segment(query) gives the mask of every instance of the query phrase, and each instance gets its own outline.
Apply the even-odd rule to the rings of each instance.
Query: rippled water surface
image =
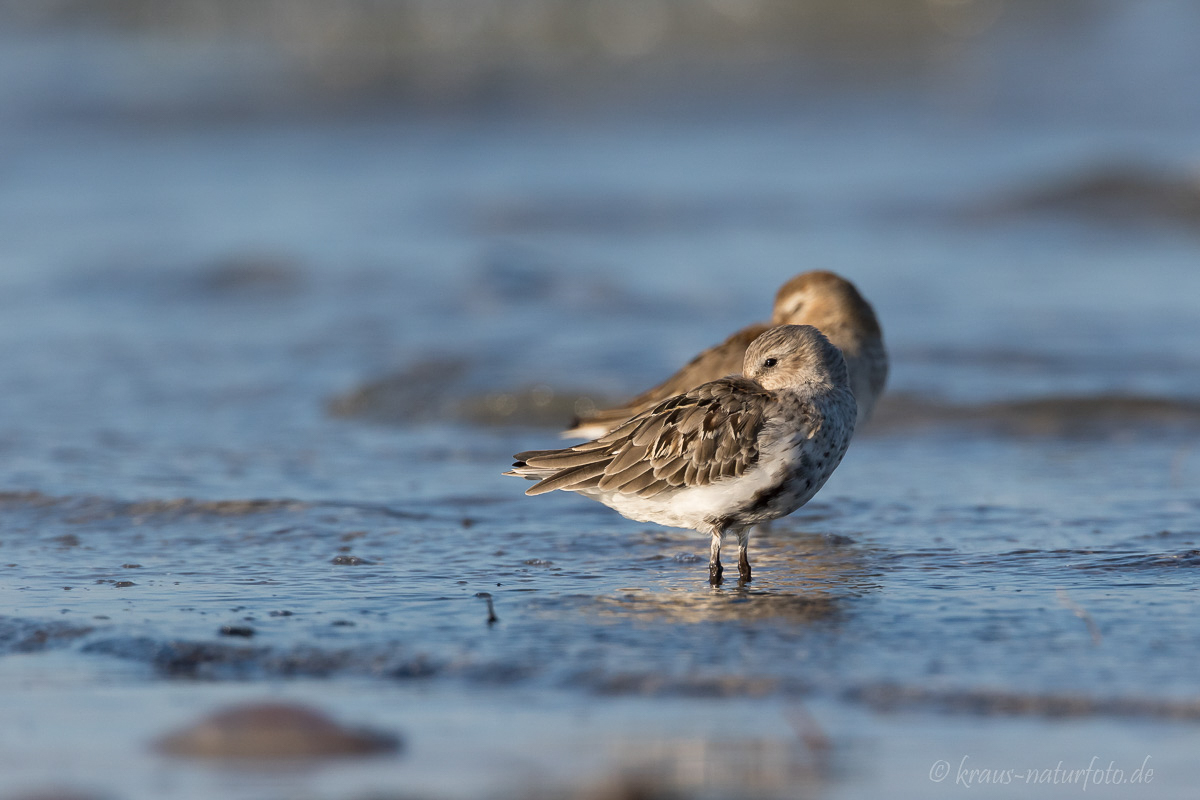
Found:
[[[954,92],[875,86],[647,110],[637,105],[416,113],[403,104],[363,112],[226,116],[165,101],[173,85],[206,98],[187,58],[157,77],[80,81],[128,63],[119,34],[10,40],[0,59],[23,70],[5,88],[0,135],[0,797],[62,786],[95,797],[623,797],[660,790],[688,797],[1012,796],[1075,797],[1082,787],[1035,771],[1116,765],[1126,783],[1092,781],[1086,796],[1189,796],[1200,735],[1196,571],[1200,566],[1200,214],[1195,214],[1198,114],[1158,96],[1115,111],[1079,92],[1061,109],[1040,95],[994,96],[990,107],[939,104]],[[550,446],[575,409],[632,394],[737,327],[767,316],[773,291],[796,271],[833,268],[855,281],[878,310],[894,360],[889,397],[817,499],[753,536],[754,583],[709,588],[702,536],[629,522],[596,503],[561,493],[529,499],[503,472],[515,451]],[[295,700],[404,737],[400,755],[283,770],[231,769],[157,756],[148,743],[215,708],[262,698]],[[1196,60],[1182,47],[1155,62],[1166,76]],[[1130,48],[1138,50],[1138,27],[1100,27]],[[970,769],[1014,770],[1001,787]],[[988,56],[1013,68],[1001,37]]]

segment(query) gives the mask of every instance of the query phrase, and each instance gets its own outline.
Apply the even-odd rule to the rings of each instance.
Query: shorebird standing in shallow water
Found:
[[[869,418],[886,382],[888,361],[880,326],[871,306],[850,282],[832,272],[812,271],[795,276],[777,291],[771,323],[753,325],[738,331],[722,343],[702,352],[670,378],[619,407],[601,410],[577,419],[563,435],[567,438],[599,438],[635,415],[656,406],[663,401],[700,385],[741,371],[747,348],[756,338],[772,327],[788,324],[811,325],[818,328],[843,352],[849,374],[850,388],[858,402],[858,420],[861,425]]]
[[[814,496],[841,461],[853,433],[857,412],[842,354],[817,328],[786,324],[761,334],[746,350],[742,377],[728,377],[702,384],[641,413],[596,440],[563,449],[519,453],[510,475],[540,481],[525,493],[533,496],[558,489],[577,492],[606,504],[632,520],[697,530],[711,535],[710,583],[721,583],[720,549],[725,532],[737,535],[739,576],[743,582],[752,579],[746,547],[751,526],[790,514]]]

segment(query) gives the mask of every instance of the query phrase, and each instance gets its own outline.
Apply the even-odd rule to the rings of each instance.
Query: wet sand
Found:
[[[1123,783],[1088,783],[1086,797],[1190,797],[1199,729],[1194,571],[1200,564],[1196,239],[1185,208],[1200,118],[1177,100],[1198,49],[1164,42],[1158,10],[1130,25],[1131,6],[1080,18],[1078,38],[1010,12],[1041,50],[999,23],[969,47],[916,44],[900,59],[949,57],[955,66],[896,71],[895,83],[806,81],[744,95],[719,89],[650,115],[635,103],[504,105],[503,91],[437,111],[370,82],[346,109],[322,104],[331,88],[280,87],[275,62],[215,61],[168,48],[152,71],[136,23],[78,37],[43,29],[0,54],[8,70],[0,125],[0,525],[0,797],[396,797],[499,798],[996,796],[1077,797],[1088,766],[1120,768]],[[527,498],[501,474],[517,451],[552,445],[579,403],[606,404],[655,383],[700,349],[766,314],[775,288],[794,273],[819,267],[846,273],[877,306],[894,360],[890,394],[814,503],[753,536],[754,583],[709,588],[701,537],[630,522],[580,497]],[[309,709],[319,730],[369,731],[400,746],[365,758],[235,766],[162,753],[156,743],[227,708],[282,702]],[[1023,70],[1065,61],[1090,78],[1061,97]],[[1116,182],[1108,163],[1152,164]]]

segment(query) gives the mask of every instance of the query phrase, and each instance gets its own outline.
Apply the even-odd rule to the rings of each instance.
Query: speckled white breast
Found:
[[[614,492],[589,491],[585,493],[633,520],[702,531],[740,528],[781,517],[793,512],[811,499],[824,484],[842,459],[853,432],[857,403],[847,389],[837,389],[814,398],[798,392],[788,394],[779,414],[767,422],[759,436],[759,458],[756,464],[740,476],[721,480],[705,486],[674,489],[649,498]],[[811,418],[801,410],[806,401],[815,405],[820,419],[819,429],[811,436],[806,421]]]

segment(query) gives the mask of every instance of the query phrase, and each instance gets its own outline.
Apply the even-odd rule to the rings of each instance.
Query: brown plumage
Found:
[[[672,487],[707,485],[717,478],[739,476],[758,459],[757,438],[776,398],[755,381],[734,377],[710,382],[667,400],[595,441],[565,449],[519,453],[515,457],[518,467],[555,472],[525,492],[531,496],[559,489],[574,491],[597,489],[651,497]]]
[[[703,383],[740,372],[747,348],[758,336],[772,327],[790,324],[812,325],[820,330],[841,350],[849,372],[850,387],[858,402],[860,423],[869,418],[886,382],[888,361],[880,326],[871,306],[850,282],[829,271],[811,271],[795,276],[777,291],[771,323],[749,326],[735,333],[723,342],[700,353],[670,378],[618,407],[600,410],[576,419],[563,436],[569,438],[596,438],[616,428],[623,422],[672,396],[681,394]]]
[[[666,399],[595,440],[563,449],[517,453],[514,468],[505,474],[537,481],[526,493],[533,496],[555,490],[578,492],[604,503],[632,519],[698,530],[711,534],[710,580],[719,584],[721,536],[729,530],[739,538],[739,572],[743,580],[751,579],[746,549],[750,526],[791,513],[817,492],[841,460],[854,429],[856,410],[842,354],[816,328],[790,325],[770,329],[757,338],[746,351],[743,367],[746,377],[725,377]]]

